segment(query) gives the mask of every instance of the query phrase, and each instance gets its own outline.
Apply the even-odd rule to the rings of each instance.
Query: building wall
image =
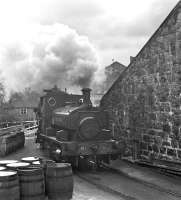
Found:
[[[155,159],[181,160],[181,2],[179,2],[155,33],[141,50],[125,71],[121,75],[118,79],[104,96],[101,101],[101,106],[109,111],[110,117],[110,126],[117,138],[122,139],[126,145],[125,152],[126,155],[130,155],[136,158]]]
[[[23,107],[21,108],[14,108],[8,109],[8,113],[12,116],[18,121],[31,121],[35,120],[35,117],[34,108],[27,108]],[[26,109],[26,112],[24,113],[23,114],[22,109]]]
[[[105,73],[106,77],[105,84],[105,90],[109,89],[114,82],[119,76],[122,73],[126,66],[125,66],[120,63],[116,61],[116,62],[113,63],[105,68]]]

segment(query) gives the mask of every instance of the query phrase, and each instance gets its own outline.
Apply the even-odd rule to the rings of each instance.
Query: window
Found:
[[[20,113],[22,115],[28,114],[27,113],[27,108],[21,108]]]

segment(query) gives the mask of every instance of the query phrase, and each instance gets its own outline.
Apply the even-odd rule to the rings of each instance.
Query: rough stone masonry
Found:
[[[131,155],[135,158],[158,159],[163,159],[175,161],[181,161],[181,0],[175,7],[165,20],[130,64],[103,97],[101,101],[101,106],[105,109],[109,111],[110,117],[110,127],[114,132],[115,136],[125,142],[126,148],[125,155]]]

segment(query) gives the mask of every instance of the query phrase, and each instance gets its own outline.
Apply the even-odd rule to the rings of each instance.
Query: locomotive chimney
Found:
[[[91,89],[89,88],[83,88],[82,91],[83,97],[83,101],[85,104],[92,105],[92,103],[90,99],[90,95]]]

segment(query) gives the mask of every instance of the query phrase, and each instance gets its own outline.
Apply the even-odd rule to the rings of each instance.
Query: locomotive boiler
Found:
[[[75,95],[66,93],[59,90],[56,87],[51,90],[45,90],[46,94],[40,98],[40,102],[37,110],[36,111],[37,117],[39,122],[39,126],[37,134],[37,141],[43,149],[46,149],[55,160],[69,162],[77,167],[82,164],[91,164],[89,163],[99,164],[103,161],[108,162],[113,157],[119,155],[120,151],[118,145],[118,141],[114,140],[110,130],[108,128],[108,113],[98,107],[93,107],[90,97],[90,93],[91,89],[87,88],[82,88],[82,95]]]

